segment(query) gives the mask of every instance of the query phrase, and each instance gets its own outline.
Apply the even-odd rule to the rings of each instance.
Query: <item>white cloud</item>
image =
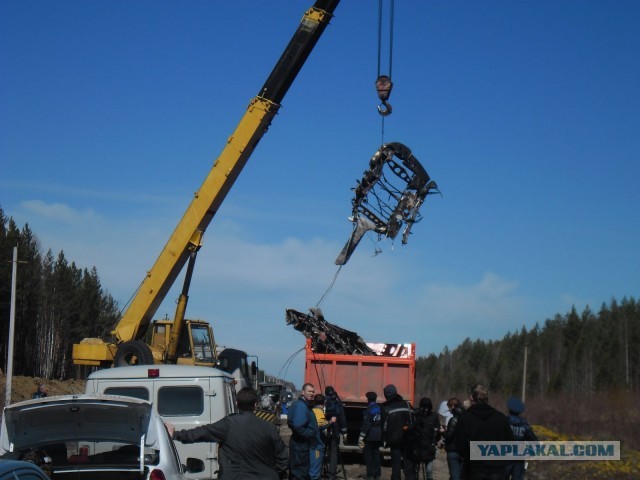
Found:
[[[507,280],[492,272],[486,272],[476,284],[462,285],[430,283],[424,286],[420,303],[429,324],[437,334],[434,338],[428,340],[428,344],[433,345],[432,350],[436,353],[446,345],[454,348],[466,338],[499,339],[509,331],[519,329],[527,320],[523,318],[524,300],[518,293],[518,283]]]
[[[68,223],[74,223],[94,219],[95,213],[92,209],[88,208],[81,210],[75,209],[63,203],[49,203],[39,200],[29,200],[21,203],[22,208],[26,210],[27,214],[41,217],[47,220],[58,221]]]
[[[314,305],[329,288],[338,268],[332,263],[342,247],[341,238],[333,242],[319,236],[308,240],[286,235],[267,243],[258,241],[259,236],[226,218],[207,231],[204,245],[199,255],[191,288],[188,316],[211,321],[219,343],[244,349],[260,356],[262,367],[275,374],[286,366],[290,356],[304,345],[304,336],[284,323],[284,309],[293,308],[303,311]],[[518,284],[488,271],[477,282],[465,285],[421,282],[424,276],[411,274],[424,260],[412,250],[386,248],[382,255],[371,257],[366,245],[362,245],[341,271],[321,306],[329,322],[359,333],[366,341],[397,342],[416,342],[419,356],[439,352],[446,345],[454,347],[466,338],[501,338],[506,332],[520,328],[523,300],[518,294]],[[74,209],[68,205],[31,201],[22,203],[23,213],[46,248],[64,249],[66,256],[85,268],[96,265],[103,285],[123,306],[153,263],[174,227],[171,219],[146,217],[141,219],[110,217],[96,214],[92,209]],[[155,316],[174,315],[174,301],[183,281],[180,277]],[[288,369],[288,376],[299,383],[303,371],[302,356],[298,355]]]

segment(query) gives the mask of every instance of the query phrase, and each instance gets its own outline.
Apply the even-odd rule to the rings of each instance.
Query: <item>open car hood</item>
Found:
[[[143,435],[147,435],[151,413],[151,402],[132,398],[101,395],[69,395],[24,401],[5,407],[2,423],[2,450],[7,451],[29,447],[35,447],[42,444],[70,441],[80,438],[86,440],[124,442],[139,444]],[[154,439],[146,438],[146,444]]]

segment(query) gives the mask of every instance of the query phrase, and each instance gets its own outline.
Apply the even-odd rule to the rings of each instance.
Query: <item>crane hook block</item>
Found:
[[[393,88],[393,84],[389,76],[385,75],[380,75],[376,80],[375,84],[379,99],[381,100],[381,104],[378,107],[378,111],[382,116],[386,116],[392,113],[391,105],[387,103],[392,89]]]

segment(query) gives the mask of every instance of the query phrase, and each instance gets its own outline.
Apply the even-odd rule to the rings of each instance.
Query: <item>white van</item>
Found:
[[[94,372],[88,378],[86,384],[86,393],[128,396],[151,401],[155,412],[161,417],[175,426],[176,430],[187,429],[215,422],[236,411],[234,380],[230,374],[214,368],[182,365],[141,365],[105,369]],[[204,464],[204,470],[200,473],[185,473],[185,479],[216,479],[218,475],[218,444],[204,443],[185,444],[175,442],[182,464],[189,464],[201,460]]]

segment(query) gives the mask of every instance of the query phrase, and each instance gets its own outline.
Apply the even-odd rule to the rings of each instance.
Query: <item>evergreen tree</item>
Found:
[[[74,376],[75,369],[72,362],[71,352],[73,343],[87,337],[102,336],[110,330],[118,316],[117,304],[111,296],[103,292],[97,270],[93,268],[89,270],[77,267],[74,262],[69,263],[62,250],[56,258],[50,249],[42,257],[36,236],[26,224],[20,231],[13,219],[6,216],[0,207],[0,257],[6,260],[1,263],[0,272],[0,368],[6,369],[10,311],[13,248],[18,247],[19,265],[16,286],[16,294],[14,354],[14,374],[49,378],[66,379]]]

